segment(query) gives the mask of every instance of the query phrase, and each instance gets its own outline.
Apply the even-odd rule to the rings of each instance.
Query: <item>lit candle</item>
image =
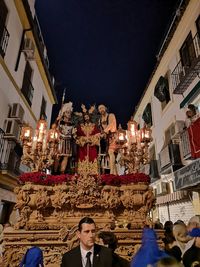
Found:
[[[37,145],[37,136],[34,136],[33,139],[32,145],[32,149],[35,150]]]
[[[47,145],[46,138],[44,136],[42,147],[42,149],[45,153],[45,151],[47,147]]]
[[[30,129],[27,129],[24,134],[24,136],[28,138],[29,136],[30,138]]]

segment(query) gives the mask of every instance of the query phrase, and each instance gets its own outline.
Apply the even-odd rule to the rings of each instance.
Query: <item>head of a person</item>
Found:
[[[194,228],[189,232],[189,236],[192,236],[190,237],[195,238],[194,241],[195,246],[199,248],[200,248],[200,228]]]
[[[179,224],[186,225],[183,220],[178,219],[174,224],[175,225]]]
[[[98,236],[100,240],[101,244],[113,250],[114,251],[117,247],[117,239],[114,233],[107,231],[103,231],[101,232],[100,232]]]
[[[198,215],[191,217],[189,221],[188,220],[188,224],[187,227],[188,231],[192,231],[193,228],[200,228],[200,216],[196,216]]]
[[[91,121],[91,117],[89,113],[87,112],[83,114],[84,123],[85,122],[87,123]]]
[[[196,108],[193,104],[189,104],[188,106],[188,110],[186,112],[187,117],[190,118],[191,118],[196,115]]]
[[[98,111],[101,115],[105,115],[107,112],[106,106],[102,104],[98,106]]]
[[[180,245],[183,244],[187,243],[188,241],[192,239],[188,234],[186,225],[184,224],[175,224],[173,227],[173,234],[175,239]]]
[[[172,232],[173,226],[173,222],[171,221],[166,221],[164,225],[164,230],[167,232]]]
[[[90,250],[94,245],[96,236],[96,227],[95,223],[93,219],[89,217],[85,217],[81,219],[78,225],[78,229],[77,233],[78,239],[79,237],[81,247],[86,250]]]
[[[162,223],[158,221],[159,222],[155,222],[154,225],[154,229],[163,229],[163,224]]]
[[[157,262],[156,267],[181,267],[181,266],[177,261],[175,258],[170,257],[166,257],[161,259]]]

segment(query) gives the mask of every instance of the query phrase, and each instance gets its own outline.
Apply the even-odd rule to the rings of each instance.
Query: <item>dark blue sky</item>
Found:
[[[56,79],[58,98],[62,95],[63,88],[67,87],[66,96],[66,101],[73,101],[76,110],[80,110],[81,103],[88,105],[96,103],[97,105],[103,103],[108,107],[110,111],[116,113],[117,121],[125,127],[127,122],[134,111],[156,63],[156,55],[167,27],[174,13],[177,0],[36,0],[36,11],[47,48],[50,62],[50,70]]]

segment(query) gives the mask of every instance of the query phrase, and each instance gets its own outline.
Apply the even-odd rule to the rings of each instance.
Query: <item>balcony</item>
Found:
[[[0,128],[0,171],[1,183],[6,183],[6,187],[11,187],[15,185],[17,181],[17,176],[21,175],[20,166],[22,152],[22,149],[18,142],[13,138],[6,135],[4,131]]]
[[[188,64],[183,65],[182,60],[180,60],[173,71],[171,75],[173,88],[174,88],[173,94],[182,94],[186,91],[188,87],[200,72],[200,42],[199,33],[197,33],[192,40],[192,42],[188,45],[188,49],[187,60]]]
[[[8,31],[6,27],[2,24],[1,25],[1,20],[0,23],[0,55],[4,58],[8,44],[9,36],[10,36]]]
[[[191,148],[189,139],[189,135],[187,129],[185,129],[180,133],[180,137],[181,143],[180,143],[182,151],[183,157],[185,160],[190,159],[191,159]]]
[[[183,166],[181,160],[179,146],[180,145],[171,143],[169,144],[163,148],[159,154],[160,163],[161,173],[162,174],[169,170],[169,168],[173,170],[174,171],[182,167]]]

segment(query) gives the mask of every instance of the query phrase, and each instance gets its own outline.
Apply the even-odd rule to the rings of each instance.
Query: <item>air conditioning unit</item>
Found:
[[[20,129],[20,127],[17,121],[18,120],[16,120],[13,118],[7,118],[5,121],[5,137],[12,137],[18,139],[19,139]]]
[[[171,130],[171,136],[173,139],[179,137],[180,133],[183,132],[183,131],[185,127],[185,122],[183,121],[179,121],[179,120],[175,122]]]
[[[13,103],[12,106],[11,110],[10,115],[11,118],[15,118],[18,122],[22,122],[23,120],[24,114],[24,110],[20,104],[18,103]]]
[[[25,54],[26,60],[33,60],[36,58],[34,57],[35,51],[35,46],[33,42],[30,38],[26,38],[24,41],[24,43],[23,50],[22,50]]]
[[[167,189],[167,183],[165,182],[160,182],[156,187],[156,191],[157,195],[162,195],[167,194],[168,190]]]

